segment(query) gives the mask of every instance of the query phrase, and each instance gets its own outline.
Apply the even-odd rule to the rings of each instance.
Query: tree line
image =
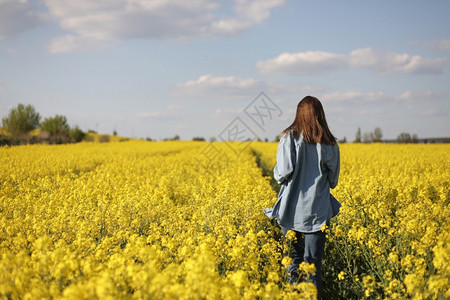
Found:
[[[382,132],[381,128],[377,127],[375,128],[373,132],[365,132],[363,135],[361,132],[361,128],[359,127],[355,135],[355,139],[354,142],[357,143],[363,143],[382,142],[383,133]],[[397,143],[418,143],[419,141],[417,134],[412,134],[405,132],[403,132],[398,135],[396,139]]]
[[[12,108],[7,116],[2,119],[2,125],[6,133],[0,131],[0,145],[16,145],[34,143],[48,143],[52,144],[73,143],[80,142],[86,137],[86,133],[81,130],[77,125],[70,127],[65,116],[61,115],[56,115],[53,117],[48,117],[41,121],[41,116],[32,105],[28,105],[18,104],[16,108]],[[39,134],[35,136],[30,134],[31,131],[38,128],[41,130]]]

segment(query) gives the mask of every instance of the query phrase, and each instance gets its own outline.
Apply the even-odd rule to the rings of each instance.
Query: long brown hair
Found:
[[[292,138],[295,138],[302,134],[305,141],[309,143],[322,143],[330,145],[336,144],[336,139],[329,130],[326,120],[324,111],[321,102],[316,97],[310,96],[305,96],[298,104],[295,118],[292,124],[284,130],[282,131],[281,136],[289,132],[290,132]]]

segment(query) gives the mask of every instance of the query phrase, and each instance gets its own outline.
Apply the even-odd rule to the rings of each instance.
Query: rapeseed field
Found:
[[[283,256],[284,245],[279,227],[263,215],[263,208],[271,207],[277,199],[276,188],[270,175],[274,166],[277,144],[256,142],[246,143],[167,141],[163,142],[126,141],[107,143],[84,143],[65,145],[34,145],[0,148],[0,297],[7,299],[239,299],[313,299],[317,292],[311,283],[301,283],[294,292],[286,283]],[[446,145],[424,145],[342,144],[341,149],[341,175],[339,185],[333,193],[343,206],[329,229],[324,264],[324,294],[335,299],[363,298],[372,299],[449,299],[450,254],[449,191],[450,147]]]

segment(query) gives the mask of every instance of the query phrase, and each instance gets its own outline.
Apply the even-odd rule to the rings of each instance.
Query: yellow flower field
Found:
[[[0,221],[0,295],[4,298],[18,299],[57,298],[77,299],[88,298],[101,299],[116,298],[189,299],[198,298],[217,299],[294,297],[296,295],[281,283],[281,252],[276,229],[262,213],[262,209],[273,202],[275,195],[248,150],[237,157],[227,144],[214,143],[210,150],[206,142],[155,142],[131,141],[121,143],[99,144],[86,143],[54,146],[37,145],[6,148],[0,148],[1,172]],[[316,291],[305,284],[305,294]],[[211,156],[211,149],[221,156]]]
[[[7,299],[63,298],[68,299],[238,299],[312,299],[316,292],[312,284],[302,283],[294,293],[286,283],[282,260],[283,243],[279,228],[263,214],[262,209],[273,205],[277,197],[270,174],[275,163],[276,143],[165,142],[126,141],[100,144],[84,143],[65,145],[34,145],[0,148],[0,297]],[[333,193],[343,204],[341,214],[332,221],[324,264],[324,293],[338,298],[413,299],[444,299],[450,297],[449,284],[450,269],[449,180],[450,147],[446,145],[341,145],[341,177],[338,187]]]
[[[333,219],[326,250],[324,266],[325,275],[324,286],[328,295],[339,294],[342,299],[354,298],[393,299],[450,299],[450,293],[450,167],[450,144],[432,145],[364,144],[344,144],[339,146],[341,151],[341,171],[338,187],[331,191],[343,205],[340,214]],[[264,162],[266,170],[272,169],[276,162],[276,144],[261,143],[253,147],[258,158]]]

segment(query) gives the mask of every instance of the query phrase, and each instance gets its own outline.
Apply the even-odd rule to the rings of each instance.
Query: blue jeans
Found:
[[[311,282],[316,286],[318,293],[318,299],[320,299],[321,289],[321,279],[322,275],[321,268],[321,263],[326,240],[326,233],[321,231],[310,233],[303,233],[295,231],[296,237],[296,242],[290,241],[288,243],[288,253],[283,254],[292,258],[292,262],[287,270],[289,283],[293,284],[299,281],[306,281]],[[302,274],[297,273],[299,266],[303,261],[314,264],[316,268],[316,273],[307,280],[303,278]],[[289,229],[282,226],[281,228],[284,236]]]

